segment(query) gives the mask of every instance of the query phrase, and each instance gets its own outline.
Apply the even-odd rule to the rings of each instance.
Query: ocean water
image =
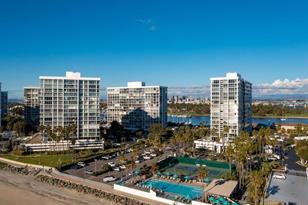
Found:
[[[257,124],[260,123],[268,125],[274,124],[272,123],[278,124],[282,123],[287,124],[307,124],[308,126],[308,118],[286,118],[285,120],[281,120],[281,118],[252,118],[252,122]],[[202,123],[206,125],[210,125],[210,117],[208,116],[197,116],[187,117],[173,116],[169,115],[168,118],[168,122],[179,123],[189,123],[193,125],[199,125]]]

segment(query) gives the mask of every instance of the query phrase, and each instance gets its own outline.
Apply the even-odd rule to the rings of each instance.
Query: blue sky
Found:
[[[308,92],[308,1],[265,0],[237,1],[190,0],[185,1],[157,0],[129,0],[98,1],[62,0],[46,0],[8,1],[0,0],[0,79],[3,89],[9,90],[12,97],[22,96],[22,86],[38,84],[38,75],[64,75],[66,70],[79,71],[85,76],[100,76],[104,87],[125,85],[127,81],[141,80],[151,84],[158,84],[189,89],[193,86],[200,89],[209,84],[209,76],[220,76],[229,71],[241,73],[244,78],[261,87],[266,95],[273,92],[300,93]]]

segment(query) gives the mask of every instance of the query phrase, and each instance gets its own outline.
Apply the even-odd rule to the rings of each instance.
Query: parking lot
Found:
[[[121,158],[119,153],[116,153],[114,157],[111,159],[106,160],[101,158],[86,164],[85,165],[84,167],[76,165],[67,170],[63,171],[65,173],[87,179],[92,180],[99,182],[103,182],[104,177],[112,176],[117,179],[119,179],[127,175],[133,171],[126,163],[128,162],[121,162]],[[140,160],[140,163],[135,163],[135,169],[139,169],[145,165],[150,166],[160,160],[162,160],[173,154],[172,151],[167,151],[160,155],[158,153],[157,156],[147,160],[143,159],[144,160]],[[91,171],[93,172],[101,170],[103,165],[112,163],[116,166],[112,167],[112,171],[96,176],[87,172],[87,171]],[[151,149],[152,148],[147,148],[141,153],[149,153],[149,154],[145,155],[146,156],[150,156],[151,153],[155,154],[154,153]],[[130,160],[132,157],[132,152],[127,152],[124,154],[125,158],[125,159]],[[118,168],[123,164],[126,168],[124,169],[120,169],[119,171],[115,171],[114,168]],[[144,157],[138,156],[142,159]]]
[[[279,179],[272,177],[268,191],[268,199],[273,200],[281,201],[287,204],[300,205],[307,205],[308,199],[308,180],[305,172],[305,168],[301,167],[296,163],[299,159],[295,152],[294,148],[290,148],[286,153],[286,157],[284,163],[288,168],[288,174],[285,175],[287,179]]]
[[[307,177],[299,176],[298,176],[287,174],[285,180],[272,178],[270,186],[268,191],[269,197],[270,198],[268,199],[281,201],[287,203],[285,204],[292,203],[298,205],[307,205],[308,199],[308,181]]]

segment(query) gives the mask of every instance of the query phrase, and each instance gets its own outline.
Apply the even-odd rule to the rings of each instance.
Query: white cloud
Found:
[[[304,79],[298,79],[292,80],[287,79],[281,80],[280,79],[276,80],[271,83],[265,83],[257,85],[253,85],[253,96],[272,95],[282,95],[299,94],[303,95],[304,94],[308,94],[308,78]],[[210,95],[210,87],[209,85],[205,85],[203,86],[174,86],[168,87],[168,95],[171,96],[176,96],[176,95],[180,96],[184,95],[189,96],[200,96],[209,97]]]
[[[270,84],[266,83],[254,86],[254,91],[255,91],[257,95],[264,95],[283,94],[308,94],[308,79],[302,79],[296,78],[298,79],[292,80],[287,79],[281,80],[279,79]]]
[[[150,18],[146,19],[137,19],[136,22],[140,24],[145,25],[148,29],[149,31],[153,32],[157,30],[157,28],[155,24],[154,24],[152,19]]]

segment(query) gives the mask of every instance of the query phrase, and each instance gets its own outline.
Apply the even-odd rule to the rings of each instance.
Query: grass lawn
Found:
[[[86,160],[92,159],[99,156],[116,151],[118,151],[118,149],[108,149],[110,150],[106,150],[99,152],[94,153],[90,151],[88,152],[84,152],[83,154],[73,153],[37,153],[29,155],[14,155],[13,153],[7,154],[1,154],[0,157],[1,157],[12,160],[30,164],[34,164],[47,166],[51,167],[60,168],[67,165],[81,161]]]
[[[40,154],[34,154],[22,156],[12,154],[8,154],[2,155],[1,156],[8,159],[17,161],[25,163],[41,165],[52,167],[58,167],[63,166],[68,164],[73,163],[76,158],[77,155],[72,153],[66,154],[48,154],[42,153]]]

